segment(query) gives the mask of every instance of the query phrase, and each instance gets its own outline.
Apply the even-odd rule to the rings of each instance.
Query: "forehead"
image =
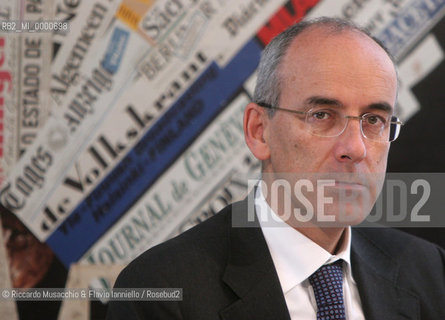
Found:
[[[320,27],[312,27],[295,38],[289,47],[280,65],[281,93],[280,102],[288,102],[288,99],[303,99],[311,95],[324,96],[337,99],[347,104],[349,99],[351,103],[363,102],[370,103],[383,100],[394,106],[397,89],[397,78],[394,66],[388,55],[377,43],[367,36],[356,31],[347,30],[338,32],[330,32]]]

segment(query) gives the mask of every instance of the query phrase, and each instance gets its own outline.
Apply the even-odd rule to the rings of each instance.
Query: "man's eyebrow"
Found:
[[[339,100],[334,99],[326,97],[318,96],[311,96],[305,100],[305,105],[309,106],[320,105],[338,106],[339,107],[343,105]]]
[[[385,102],[378,102],[380,103],[375,103],[371,104],[366,107],[368,109],[381,110],[389,113],[393,113],[393,108],[389,103]]]
[[[314,96],[307,98],[305,101],[305,105],[310,107],[312,106],[321,105],[325,105],[337,107],[342,107],[343,103],[336,99],[320,96]],[[393,112],[393,108],[389,103],[382,101],[383,102],[378,102],[370,104],[366,106],[365,105],[365,109],[376,110],[381,110],[386,112],[391,113]]]

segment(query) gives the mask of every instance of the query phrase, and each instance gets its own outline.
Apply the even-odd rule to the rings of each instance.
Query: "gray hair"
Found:
[[[386,47],[378,39],[374,37],[365,29],[348,20],[338,18],[324,17],[303,21],[290,27],[275,37],[266,47],[263,51],[257,71],[258,74],[253,99],[255,103],[267,104],[273,106],[278,106],[281,92],[280,64],[288,48],[294,39],[305,30],[313,26],[318,26],[323,27],[330,33],[335,34],[346,30],[358,32],[367,36],[375,41],[388,55],[394,64],[394,59]],[[270,116],[274,114],[275,109],[267,109]]]

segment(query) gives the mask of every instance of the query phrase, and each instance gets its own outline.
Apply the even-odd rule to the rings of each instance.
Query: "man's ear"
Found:
[[[269,122],[269,118],[265,110],[261,107],[254,103],[249,103],[246,107],[244,113],[243,127],[244,131],[245,140],[247,145],[255,157],[259,160],[265,160],[269,159],[270,155],[270,150],[267,141],[267,131]]]

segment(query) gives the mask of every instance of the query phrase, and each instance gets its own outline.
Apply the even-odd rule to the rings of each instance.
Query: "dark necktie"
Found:
[[[313,288],[317,305],[317,320],[321,320],[346,319],[343,295],[342,280],[343,276],[342,269],[342,262],[339,260],[335,262],[321,267],[313,274],[308,278]]]

